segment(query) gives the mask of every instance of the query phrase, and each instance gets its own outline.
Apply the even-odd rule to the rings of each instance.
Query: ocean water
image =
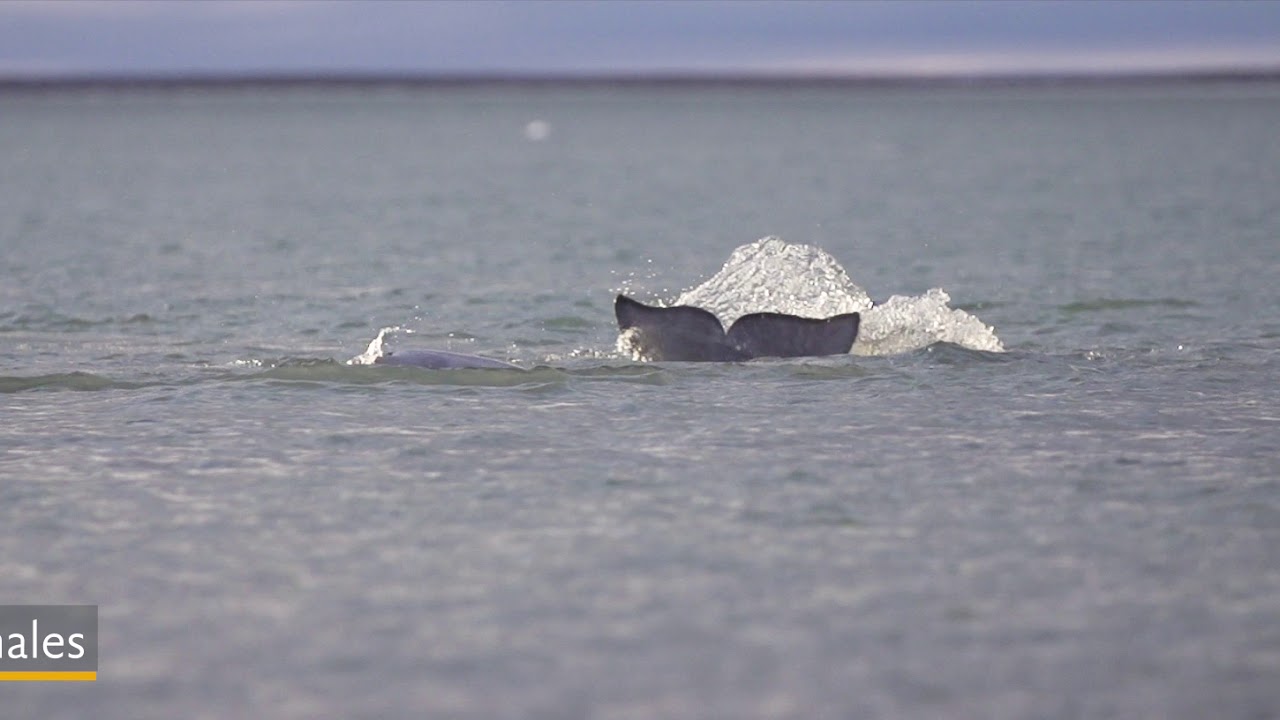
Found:
[[[0,595],[8,603],[97,603],[102,634],[98,682],[0,687],[4,716],[54,718],[710,718],[1280,718],[1280,84],[1261,83],[1016,87],[514,86],[3,91],[0,101]],[[701,304],[727,319],[762,308],[809,315],[862,310],[863,331],[850,356],[726,364],[649,363],[632,356],[613,323],[612,298],[620,290],[648,302]],[[524,371],[432,371],[362,365],[381,347],[439,347],[512,361]]]

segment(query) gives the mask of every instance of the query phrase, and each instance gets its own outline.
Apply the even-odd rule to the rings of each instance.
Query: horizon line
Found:
[[[1191,82],[1266,81],[1280,80],[1280,63],[1269,67],[1248,65],[1232,68],[1174,68],[1104,71],[1082,70],[1008,70],[959,73],[916,72],[855,72],[780,70],[713,71],[689,70],[581,71],[556,72],[520,71],[212,71],[48,73],[0,72],[0,89],[153,88],[209,87],[369,86],[576,85],[749,85],[778,86],[790,84],[842,86],[1101,84],[1145,82]]]

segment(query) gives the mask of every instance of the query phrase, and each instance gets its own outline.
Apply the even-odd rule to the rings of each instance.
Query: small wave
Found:
[[[32,376],[0,376],[0,393],[14,393],[32,390],[66,390],[89,391],[116,389],[134,389],[143,386],[137,383],[124,382],[85,372],[71,372]]]
[[[1021,356],[1002,351],[981,350],[944,341],[932,344],[925,348],[916,351],[920,358],[928,364],[945,365],[969,365],[989,363],[1006,363],[1018,360]]]
[[[540,387],[562,384],[566,375],[560,370],[544,367],[531,370],[467,369],[435,370],[411,367],[383,367],[361,368],[334,362],[324,364],[283,366],[246,376],[245,380],[266,380],[302,384],[384,385],[389,384],[478,387]]]
[[[85,318],[63,314],[52,310],[44,312],[28,313],[0,313],[0,332],[27,331],[33,330],[61,332],[80,332],[95,328],[122,325],[143,325],[158,322],[157,318],[147,313],[141,313],[125,316],[115,316],[99,318]]]
[[[876,374],[866,368],[852,362],[836,363],[802,362],[787,361],[784,367],[788,376],[796,379],[808,381],[815,380],[845,380],[866,378]]]
[[[1116,299],[1101,298],[1097,299],[1074,302],[1059,306],[1061,311],[1071,314],[1076,314],[1114,310],[1122,310],[1149,307],[1179,309],[1199,306],[1197,302],[1189,300],[1174,298],[1148,299]]]
[[[579,368],[565,371],[567,375],[579,379],[590,381],[620,382],[647,385],[666,385],[671,383],[672,374],[670,369],[647,363],[632,363],[624,365],[608,365]]]
[[[544,329],[553,331],[564,330],[575,330],[594,329],[597,325],[598,321],[578,316],[568,315],[546,318],[542,323]]]

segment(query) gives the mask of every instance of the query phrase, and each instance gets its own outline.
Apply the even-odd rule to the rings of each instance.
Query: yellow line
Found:
[[[47,682],[70,681],[97,681],[97,671],[0,671],[0,682],[10,681]]]

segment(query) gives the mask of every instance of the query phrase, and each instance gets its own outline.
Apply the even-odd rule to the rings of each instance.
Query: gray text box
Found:
[[[0,672],[71,671],[97,671],[98,659],[98,605],[0,605]]]

